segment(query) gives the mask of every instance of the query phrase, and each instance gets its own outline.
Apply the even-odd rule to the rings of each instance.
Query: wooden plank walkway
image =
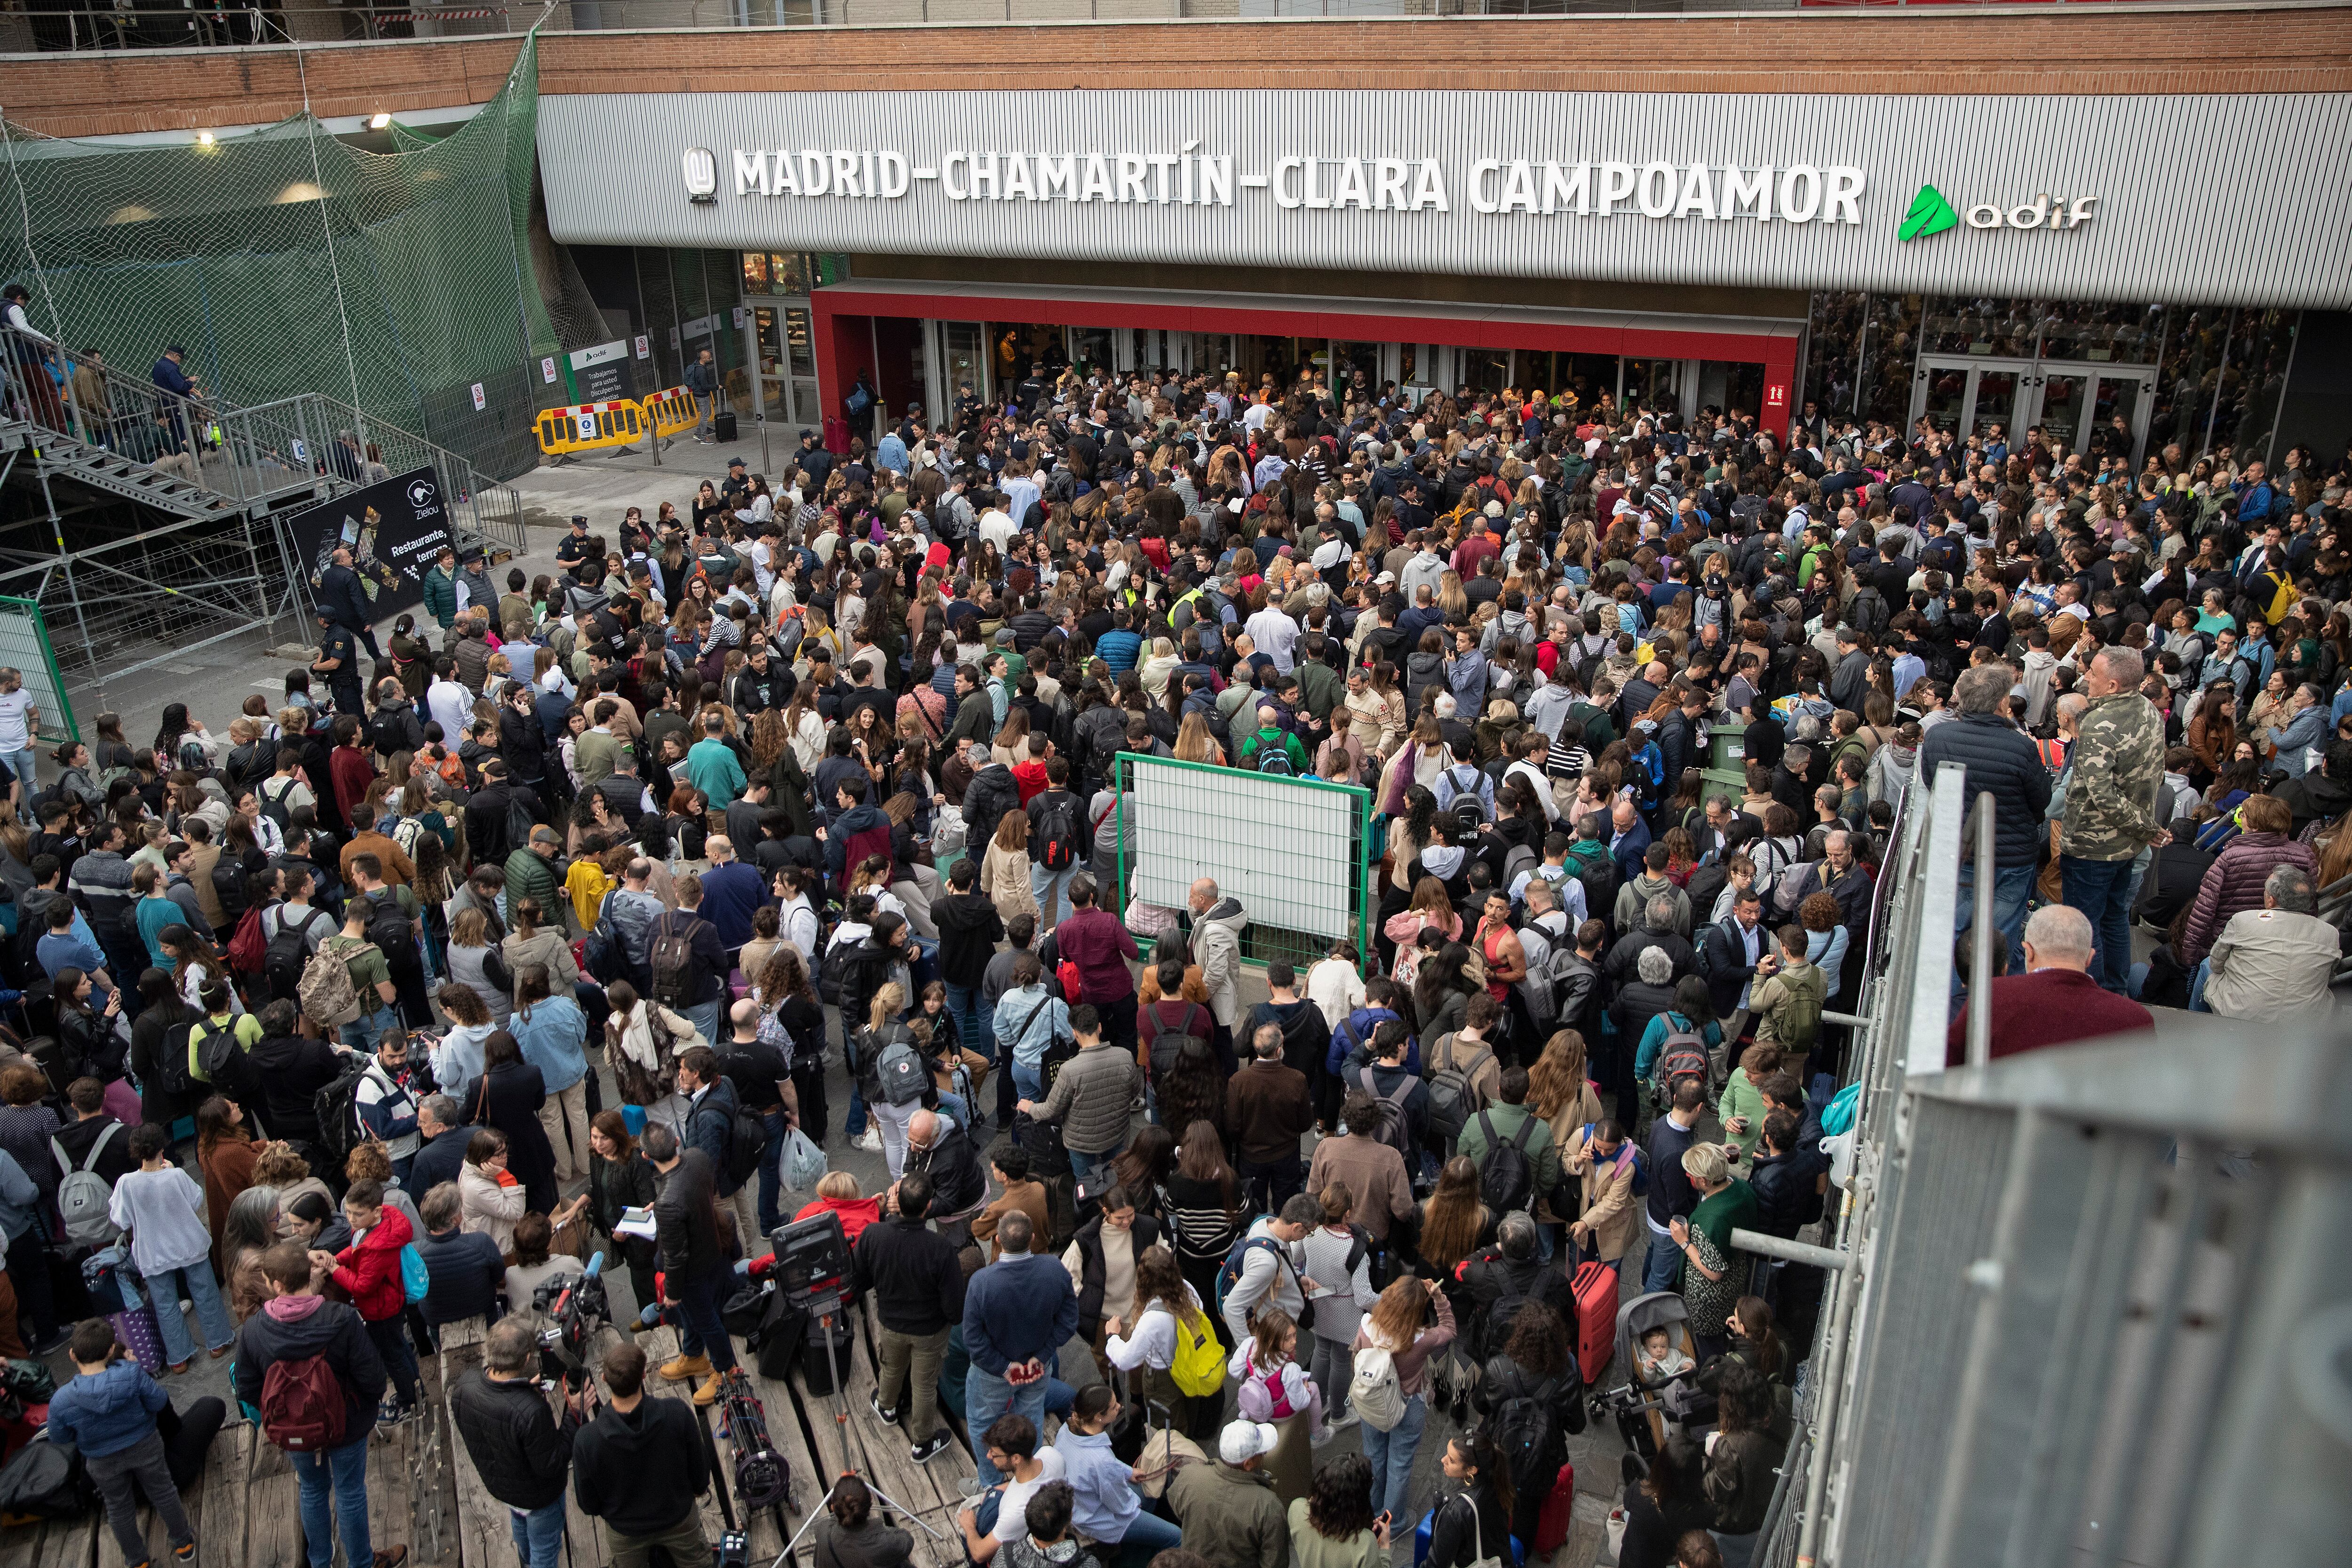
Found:
[[[786,1505],[751,1515],[736,1508],[754,1568],[774,1561],[844,1470],[856,1470],[895,1500],[893,1512],[913,1535],[919,1568],[964,1568],[955,1515],[976,1472],[961,1441],[926,1465],[914,1464],[905,1431],[879,1421],[872,1406],[879,1362],[874,1321],[862,1307],[852,1310],[841,1397],[811,1395],[801,1370],[780,1381],[760,1373],[756,1356],[738,1347],[738,1362],[761,1402],[772,1443],[792,1468],[791,1494]],[[449,1418],[448,1390],[482,1362],[484,1327],[477,1321],[446,1326],[439,1353],[423,1358],[420,1418],[397,1427],[377,1427],[367,1458],[370,1527],[376,1549],[408,1545],[412,1568],[510,1568],[515,1560],[507,1508],[490,1497]],[[251,1425],[239,1420],[217,1434],[203,1479],[182,1497],[200,1542],[200,1560],[220,1568],[308,1568],[296,1478],[290,1460]],[[109,1568],[120,1555],[100,1512],[0,1532],[0,1568]],[[611,1561],[604,1531],[567,1495],[566,1549],[572,1568],[588,1568]],[[661,1380],[657,1368],[677,1352],[675,1331],[666,1326],[641,1338],[649,1363],[648,1395],[690,1402],[694,1383]],[[697,1413],[713,1433],[722,1482],[733,1492],[733,1447],[715,1409]],[[152,1563],[170,1563],[168,1531],[152,1510],[142,1510],[142,1524]],[[724,1524],[715,1489],[699,1501],[704,1531],[715,1545]],[[591,1346],[592,1365],[623,1340],[623,1331],[606,1328]],[[813,1542],[803,1538],[794,1562],[814,1563]]]

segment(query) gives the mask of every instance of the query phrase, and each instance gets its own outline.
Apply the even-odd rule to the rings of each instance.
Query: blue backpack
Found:
[[[400,1256],[404,1300],[411,1305],[421,1303],[429,1292],[431,1279],[429,1271],[415,1245],[412,1242],[402,1246]]]
[[[1220,1268],[1214,1287],[1215,1308],[1221,1315],[1229,1293],[1238,1284],[1249,1253],[1254,1250],[1270,1251],[1286,1266],[1289,1265],[1287,1251],[1280,1242],[1270,1237],[1251,1237],[1246,1234],[1235,1241]]]

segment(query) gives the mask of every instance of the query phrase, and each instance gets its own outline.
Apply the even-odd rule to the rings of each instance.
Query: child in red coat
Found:
[[[395,1424],[411,1419],[416,1412],[418,1369],[403,1321],[407,1307],[402,1255],[414,1237],[413,1227],[402,1211],[386,1204],[383,1184],[371,1177],[353,1181],[344,1196],[344,1215],[354,1237],[352,1245],[339,1253],[312,1252],[311,1263],[346,1294],[361,1316],[391,1378],[378,1421]]]

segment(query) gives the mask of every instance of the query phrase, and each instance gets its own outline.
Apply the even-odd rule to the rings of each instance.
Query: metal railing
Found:
[[[397,0],[350,5],[110,4],[77,3],[0,15],[0,52],[234,47],[284,43],[407,39],[520,34],[538,24],[547,32],[609,30],[703,30],[754,27],[998,25],[1099,22],[1494,17],[1906,9],[1909,0],[559,0],[546,15],[537,4],[404,4]],[[1984,4],[2031,4],[2036,0],[1979,0]]]
[[[1884,940],[1875,944],[1848,1077],[1860,1097],[1826,1250],[1741,1233],[1738,1247],[1829,1270],[1822,1324],[1800,1387],[1799,1423],[1753,1562],[1764,1568],[1806,1565],[2045,1568],[2064,1561],[2197,1568],[2246,1561],[2311,1565],[2340,1561],[2352,1506],[2352,1279],[2338,1257],[2352,1229],[2352,1059],[2333,1030],[2235,1032],[2182,1017],[2147,1036],[1985,1060],[1990,1037],[1969,1030],[1969,1067],[1945,1071],[1962,839],[1990,866],[1989,816],[1963,819],[1965,776],[1948,765],[1903,801],[1880,884]],[[1990,875],[1978,876],[1969,993],[1990,984]]]
[[[0,326],[0,418],[13,433],[7,463],[29,455],[43,504],[0,521],[0,593],[18,593],[45,605],[55,637],[79,639],[83,666],[116,677],[298,613],[309,595],[282,521],[289,514],[378,479],[424,468],[436,472],[458,547],[527,549],[520,500],[509,487],[488,480],[466,458],[320,393],[249,405],[157,385],[153,375],[113,368],[100,355]],[[95,512],[58,504],[58,488],[66,481],[170,515],[161,522],[142,512]]]

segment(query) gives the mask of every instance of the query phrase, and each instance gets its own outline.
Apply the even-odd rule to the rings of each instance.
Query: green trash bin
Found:
[[[1705,795],[1725,793],[1735,804],[1745,795],[1744,725],[1719,725],[1712,730],[1710,735],[1709,763],[1702,772],[1707,784]]]

